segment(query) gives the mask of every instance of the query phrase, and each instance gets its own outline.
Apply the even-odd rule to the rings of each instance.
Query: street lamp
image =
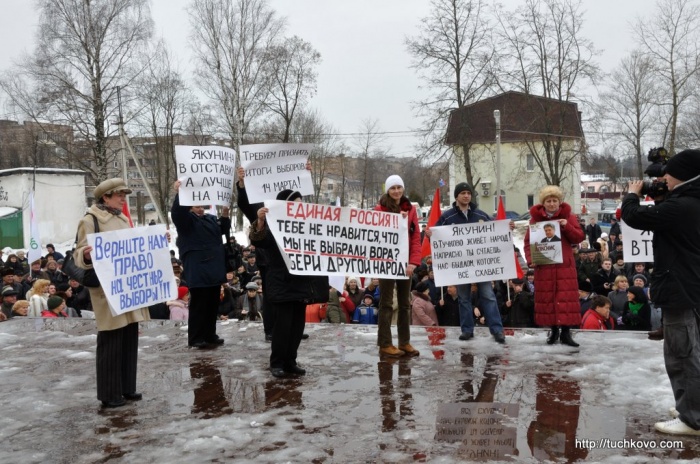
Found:
[[[501,124],[500,111],[497,109],[493,111],[496,127],[496,188],[497,192],[496,201],[496,210],[498,207],[501,194],[501,145]]]

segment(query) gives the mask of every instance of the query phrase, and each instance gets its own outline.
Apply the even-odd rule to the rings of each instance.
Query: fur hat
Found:
[[[466,182],[460,182],[455,186],[454,193],[454,198],[456,199],[459,194],[463,191],[467,190],[468,191],[473,195],[473,190],[471,186]]]
[[[49,310],[53,310],[59,307],[64,301],[61,297],[54,295],[50,297],[49,297],[47,301],[47,305]]]
[[[292,201],[296,200],[298,198],[302,198],[302,196],[300,192],[291,190],[292,189],[287,189],[278,193],[276,197],[277,200]]]
[[[9,267],[4,267],[6,268],[3,268],[0,274],[4,277],[4,276],[15,275],[15,272],[13,268]]]
[[[132,190],[127,187],[123,179],[119,178],[114,178],[103,181],[94,189],[94,196],[96,200],[101,199],[105,194],[109,194],[117,192],[123,192],[127,194],[132,193]]]
[[[563,192],[559,186],[553,185],[549,185],[542,188],[539,193],[539,200],[540,204],[544,204],[545,200],[550,197],[554,197],[558,198],[561,203],[564,197]]]
[[[245,285],[246,290],[253,290],[257,291],[259,288],[259,286],[254,282],[250,282]]]
[[[385,192],[388,193],[389,189],[394,186],[400,186],[404,189],[404,183],[401,177],[397,175],[391,175],[386,179],[385,184]]]
[[[665,172],[677,179],[681,181],[686,181],[700,175],[700,150],[688,149],[690,150],[684,150],[671,157],[668,161],[665,167]]]
[[[18,293],[19,292],[15,291],[13,287],[8,285],[9,286],[4,286],[2,289],[1,296],[4,297],[8,296],[17,295]]]
[[[189,293],[189,288],[185,286],[181,286],[179,287],[178,288],[178,298],[179,300],[183,300],[185,296]]]

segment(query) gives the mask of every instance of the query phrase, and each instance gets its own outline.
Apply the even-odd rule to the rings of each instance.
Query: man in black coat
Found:
[[[676,419],[655,423],[655,429],[661,432],[678,435],[700,435],[700,284],[700,192],[700,150],[684,150],[668,160],[663,178],[667,183],[669,191],[664,198],[655,198],[656,205],[640,206],[642,181],[629,182],[629,192],[622,202],[622,220],[635,229],[653,231],[654,261],[650,292],[656,305],[663,309],[664,325],[664,358],[666,368],[674,394]]]
[[[221,237],[230,231],[231,224],[228,208],[224,208],[221,217],[217,220],[216,216],[204,213],[204,206],[181,206],[179,202],[179,194],[176,193],[171,210],[171,218],[179,234],[176,242],[184,267],[183,276],[188,285],[190,292],[188,332],[188,343],[190,347],[203,348],[220,345],[225,342],[216,333],[216,325],[221,285],[226,282],[225,248]],[[175,192],[179,190],[181,182],[177,180],[174,185]]]
[[[601,227],[596,223],[596,218],[592,217],[590,220],[590,225],[586,226],[585,231],[589,242],[589,246],[593,249],[593,245],[601,235],[602,233]]]

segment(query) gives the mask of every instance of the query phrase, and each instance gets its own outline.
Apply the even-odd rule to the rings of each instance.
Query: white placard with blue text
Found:
[[[314,194],[313,182],[310,171],[306,169],[306,163],[314,148],[314,144],[258,144],[254,145],[241,145],[240,150],[240,162],[245,171],[245,182],[246,192],[250,203],[259,203],[268,200],[274,200],[279,192],[287,189],[300,192],[304,196]]]
[[[158,303],[176,299],[178,295],[169,249],[165,225],[159,225],[125,229],[87,235],[88,244],[93,247],[91,254],[92,263],[108,301],[113,315],[119,315]]]
[[[432,263],[436,286],[457,285],[515,278],[517,274],[514,257],[514,250],[510,227],[510,220],[495,221],[432,227],[431,243],[432,253]]]
[[[175,145],[177,179],[181,181],[179,192],[179,201],[181,206],[206,206],[213,205],[230,206],[232,197],[235,169],[236,151],[228,147],[212,146],[189,146]]]
[[[407,279],[408,251],[408,220],[397,213],[308,203],[267,200],[264,205],[269,209],[266,220],[290,273],[299,275],[358,276],[399,279]]]
[[[622,235],[623,251],[624,260],[628,263],[643,262],[654,262],[654,256],[652,243],[653,239],[653,231],[644,231],[632,228],[623,221],[620,221]]]

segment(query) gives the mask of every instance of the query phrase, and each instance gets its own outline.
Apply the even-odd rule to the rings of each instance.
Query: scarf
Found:
[[[113,215],[118,216],[122,213],[122,210],[112,208],[103,203],[97,203],[96,205],[99,210],[105,211]]]
[[[633,315],[637,316],[639,311],[645,303],[628,302],[628,306],[630,311]]]

